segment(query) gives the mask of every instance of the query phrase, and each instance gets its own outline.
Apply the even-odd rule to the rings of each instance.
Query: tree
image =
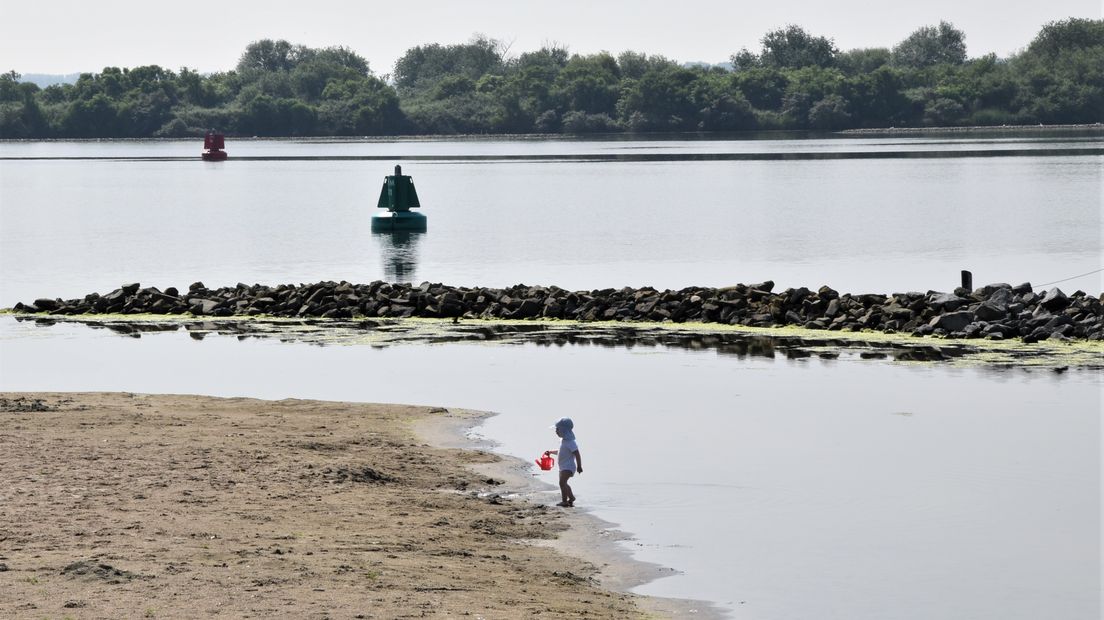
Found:
[[[677,67],[677,63],[660,55],[648,55],[644,53],[632,51],[625,51],[618,55],[617,60],[621,76],[628,79],[640,79],[648,70]]]
[[[738,52],[730,56],[730,62],[732,63],[734,71],[739,72],[747,71],[761,66],[761,64],[759,56],[751,52],[747,48],[743,48]]]
[[[691,129],[697,124],[693,121],[697,111],[690,95],[690,87],[696,78],[696,74],[690,70],[675,67],[671,68],[652,68],[638,80],[630,81],[617,105],[617,111],[621,120],[632,130],[680,130]]]
[[[847,78],[841,87],[842,95],[849,103],[848,109],[852,117],[852,124],[874,127],[883,126],[900,122],[911,108],[910,103],[902,92],[904,84],[899,70],[888,66],[882,66],[872,72],[857,75]]]
[[[285,40],[262,39],[249,44],[238,61],[237,68],[238,72],[259,71],[288,71],[292,69],[305,57],[312,55],[306,47],[293,45]]]
[[[604,52],[589,56],[574,56],[558,74],[553,87],[557,99],[561,101],[564,109],[592,114],[613,114],[620,92],[620,69],[617,62],[610,54]]]
[[[695,128],[701,131],[732,131],[754,127],[754,109],[737,87],[735,77],[732,73],[726,72],[701,71],[690,85],[689,90],[691,103],[696,110],[697,123]]]
[[[1028,47],[1027,53],[1032,55],[1055,56],[1062,52],[1104,46],[1104,20],[1096,20],[1077,18],[1071,18],[1066,20],[1050,22],[1043,26],[1039,33]]]
[[[941,21],[938,26],[924,26],[915,31],[892,49],[892,63],[896,66],[920,69],[940,64],[962,65],[966,58],[965,34],[948,22]]]
[[[404,120],[399,105],[399,100],[394,88],[374,76],[361,80],[349,80],[342,82],[331,82],[325,89],[319,112],[319,120],[326,132],[338,135],[386,135],[398,133],[403,129]]]
[[[777,110],[781,105],[789,80],[779,69],[763,67],[741,71],[735,75],[736,84],[739,89],[756,108],[767,110]]]
[[[785,27],[769,32],[761,39],[762,51],[759,57],[760,63],[765,66],[784,68],[799,68],[809,66],[826,67],[833,66],[838,50],[831,39],[812,35],[799,26],[788,25]]]
[[[868,74],[891,62],[891,51],[886,48],[862,48],[849,50],[838,55],[836,59],[836,65],[845,75],[857,75]]]
[[[71,104],[63,121],[63,126],[67,136],[83,138],[98,138],[119,137],[123,134],[119,131],[117,109],[112,100],[103,93],[99,93],[88,99],[79,99]]]
[[[448,45],[432,44],[409,49],[396,62],[393,74],[396,86],[401,90],[425,89],[446,75],[462,75],[474,81],[489,72],[501,70],[503,63],[501,52],[501,45],[498,41],[477,35],[468,44]]]
[[[926,125],[933,126],[949,126],[959,123],[965,116],[966,112],[964,107],[958,102],[948,98],[942,97],[938,97],[928,102],[924,111],[924,121]]]
[[[15,101],[20,101],[23,97],[19,87],[21,75],[13,70],[6,73],[0,74],[0,102]]]
[[[320,50],[316,50],[312,59],[317,62],[339,67],[350,70],[363,77],[367,77],[372,74],[367,60],[350,49],[343,46],[331,46]]]
[[[1011,60],[1013,74],[1021,87],[1014,103],[1029,121],[1051,123],[1092,123],[1104,121],[1104,20],[1070,19],[1045,25],[1024,53]]]
[[[831,94],[814,103],[808,113],[810,127],[822,130],[827,130],[843,128],[849,123],[851,116],[847,111],[847,101],[838,94]]]
[[[46,137],[48,132],[47,123],[35,97],[40,90],[36,84],[19,82],[21,75],[14,71],[0,75],[0,138],[8,139],[15,138],[36,138]]]

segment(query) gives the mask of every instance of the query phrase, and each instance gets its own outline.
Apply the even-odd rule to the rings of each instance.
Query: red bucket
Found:
[[[555,459],[547,452],[542,455],[542,457],[535,460],[536,464],[540,467],[541,470],[548,471],[554,467],[555,463]]]

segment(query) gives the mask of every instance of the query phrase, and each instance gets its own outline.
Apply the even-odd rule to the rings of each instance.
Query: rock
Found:
[[[938,311],[952,312],[966,304],[967,300],[955,294],[947,294],[943,293],[936,296],[929,301],[929,306]]]
[[[1039,302],[1042,307],[1052,312],[1064,309],[1070,304],[1069,299],[1059,288],[1053,288],[1047,292],[1041,301]]]
[[[190,309],[193,314],[200,315],[208,315],[213,313],[215,309],[219,306],[219,302],[213,300],[198,298],[190,298],[189,301]]]
[[[880,305],[885,303],[887,299],[886,295],[876,294],[864,294],[856,296],[862,304],[863,306],[868,308],[875,305]]]
[[[536,317],[540,315],[542,308],[539,303],[531,299],[525,299],[511,315],[510,318],[515,319],[526,319]]]
[[[800,288],[791,290],[785,304],[792,307],[800,304],[810,293],[809,289],[801,286]]]
[[[928,324],[934,329],[942,329],[948,332],[954,332],[961,331],[974,320],[974,313],[969,311],[962,311],[960,312],[952,312],[938,316],[932,319]]]
[[[992,294],[990,294],[987,301],[998,306],[1006,306],[1014,302],[1016,296],[1012,292],[1011,288],[1003,288],[995,290]]]
[[[1002,319],[1008,314],[1007,307],[1002,304],[998,304],[991,301],[986,301],[979,305],[975,312],[977,318],[986,321],[993,321]]]
[[[963,337],[1026,337],[1037,340],[1052,336],[1096,340],[1104,338],[1104,300],[1079,291],[1068,297],[1055,288],[1042,295],[1030,291],[1030,285],[991,284],[971,292],[957,288],[955,295],[935,291],[882,294],[840,294],[826,285],[813,292],[803,286],[772,294],[774,282],[718,288],[688,287],[675,291],[644,287],[571,292],[557,287],[517,285],[503,289],[453,287],[427,282],[417,286],[376,281],[368,285],[326,282],[312,284],[267,286],[242,284],[209,291],[200,281],[192,284],[183,299],[177,289],[142,288],[132,283],[105,295],[91,293],[81,300],[39,299],[33,305],[16,304],[15,311],[59,314],[114,313],[194,314],[212,316],[257,315],[316,317],[339,319],[381,316],[408,317],[537,319],[541,317],[593,321],[695,321],[764,326],[780,324],[802,325],[810,329],[855,330],[863,328],[922,335],[931,333]]]
[[[46,298],[43,298],[34,300],[33,306],[39,311],[53,311],[58,309],[60,305],[57,300]]]
[[[973,296],[983,299],[987,299],[994,293],[999,290],[1006,290],[1011,291],[1012,287],[1010,284],[1004,283],[998,283],[994,284],[989,284],[979,288],[973,292]]]

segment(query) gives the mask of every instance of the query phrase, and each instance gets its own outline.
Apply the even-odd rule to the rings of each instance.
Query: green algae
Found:
[[[710,323],[628,322],[586,322],[557,319],[518,320],[502,319],[377,318],[345,319],[298,318],[261,315],[220,317],[148,314],[52,315],[2,312],[16,319],[40,324],[75,323],[132,336],[183,329],[197,339],[213,334],[250,338],[276,339],[326,346],[367,346],[382,347],[403,344],[431,344],[460,343],[505,345],[516,344],[592,344],[606,346],[661,346],[692,349],[715,349],[720,353],[773,357],[777,351],[790,358],[812,357],[833,358],[845,353],[871,359],[886,358],[896,363],[913,364],[941,363],[961,366],[1104,369],[1104,341],[1043,341],[1029,344],[1018,340],[955,339],[897,333],[812,330],[796,326],[756,327]]]

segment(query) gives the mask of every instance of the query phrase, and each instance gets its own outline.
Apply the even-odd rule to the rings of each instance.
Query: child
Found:
[[[561,437],[561,443],[558,450],[551,450],[546,453],[559,455],[559,484],[563,500],[556,505],[563,507],[573,507],[576,498],[571,488],[567,482],[577,471],[580,475],[583,471],[580,454],[573,431],[573,423],[571,419],[565,417],[557,421],[554,426],[557,436]]]

